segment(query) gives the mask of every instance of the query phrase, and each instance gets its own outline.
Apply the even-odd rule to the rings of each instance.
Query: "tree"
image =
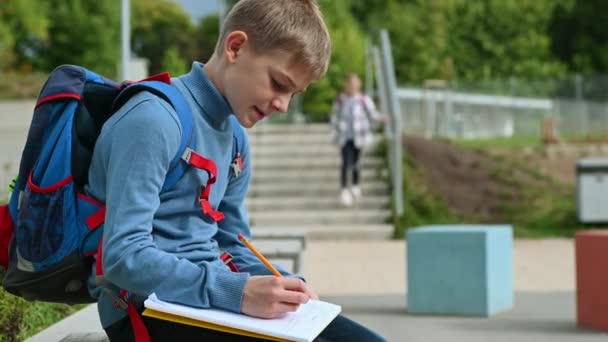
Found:
[[[350,72],[355,72],[362,76],[364,70],[365,60],[365,37],[363,33],[350,12],[348,3],[343,1],[334,1],[326,0],[319,3],[324,14],[332,42],[332,55],[326,77],[312,85],[303,96],[303,111],[310,115],[309,119],[316,121],[326,121],[334,99],[341,90],[345,75]]]
[[[550,27],[552,39],[551,48],[554,54],[562,61],[567,64],[571,71],[581,73],[608,72],[608,33],[605,28],[605,23],[608,18],[608,2],[599,0],[571,1],[563,1],[554,9]]]
[[[37,56],[35,50],[41,42],[44,42],[47,37],[48,20],[46,2],[39,0],[4,0],[0,5],[0,70],[11,69],[31,69],[32,60]]]
[[[552,11],[557,2],[552,0],[529,1],[525,0],[499,0],[475,1],[457,0],[449,21],[449,29],[450,35],[449,50],[454,61],[456,77],[465,80],[478,80],[514,77],[531,78],[552,78],[562,76],[565,71],[564,65],[551,55],[548,29]]]
[[[351,1],[351,10],[357,20],[374,40],[375,45],[379,43],[378,38],[380,29],[387,29],[391,40],[394,62],[398,84],[411,83],[420,84],[423,80],[433,78],[452,79],[453,75],[452,60],[448,52],[448,17],[453,6],[453,0],[400,0],[381,0],[377,2],[369,0],[363,1]]]
[[[174,48],[179,52],[178,54],[184,61],[194,59],[194,46],[193,42],[196,38],[194,35],[194,28],[189,17],[180,6],[169,0],[135,0],[133,3],[134,9],[133,14],[132,43],[133,51],[139,56],[148,59],[149,63],[149,73],[154,74],[162,71],[162,61],[167,50]]]
[[[219,35],[219,17],[216,13],[202,18],[197,26],[195,36],[195,59],[199,61],[208,61],[215,49],[215,45]]]
[[[41,50],[41,55],[45,58],[41,66],[49,71],[62,64],[76,64],[84,66],[109,77],[114,77],[118,72],[119,49],[120,45],[119,36],[119,1],[63,0],[47,0],[48,5],[51,9],[48,14],[49,27],[48,32],[48,42]]]
[[[187,64],[181,56],[179,52],[176,47],[171,47],[165,51],[161,66],[161,70],[169,72],[172,75],[182,75],[188,71]]]

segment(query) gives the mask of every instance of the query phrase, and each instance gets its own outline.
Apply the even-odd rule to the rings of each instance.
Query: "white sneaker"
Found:
[[[353,201],[353,199],[351,193],[348,189],[342,189],[340,196],[340,202],[345,206],[351,206]]]
[[[361,188],[358,186],[354,186],[351,188],[351,192],[355,200],[356,200],[360,199],[362,195]]]

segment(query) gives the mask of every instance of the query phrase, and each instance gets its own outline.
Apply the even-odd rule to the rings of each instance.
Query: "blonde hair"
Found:
[[[217,54],[221,55],[226,38],[231,32],[239,30],[247,34],[253,50],[257,53],[262,53],[277,50],[292,53],[293,62],[303,65],[311,72],[314,80],[320,79],[326,73],[331,53],[331,44],[329,34],[321,12],[315,0],[241,0],[235,4],[228,14],[223,24],[215,50]]]

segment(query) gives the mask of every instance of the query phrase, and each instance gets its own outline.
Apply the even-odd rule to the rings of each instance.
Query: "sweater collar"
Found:
[[[204,64],[197,62],[193,62],[191,71],[188,73],[179,77],[192,96],[195,102],[201,110],[203,114],[214,122],[219,123],[225,120],[232,114],[232,110],[226,99],[222,96],[203,70]]]

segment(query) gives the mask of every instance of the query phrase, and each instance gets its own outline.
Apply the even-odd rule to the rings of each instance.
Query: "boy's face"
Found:
[[[259,121],[275,113],[282,113],[287,112],[290,101],[293,95],[304,90],[312,81],[310,73],[304,66],[292,63],[292,54],[281,51],[276,51],[265,54],[257,54],[251,50],[249,45],[243,44],[233,55],[227,57],[228,63],[223,76],[223,85],[224,95],[242,126],[249,128],[253,126]]]

